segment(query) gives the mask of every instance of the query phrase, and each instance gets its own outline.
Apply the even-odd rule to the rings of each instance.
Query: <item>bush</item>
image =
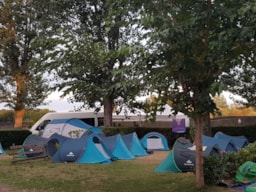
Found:
[[[227,153],[222,156],[209,156],[204,158],[204,173],[205,183],[209,185],[214,185],[218,184],[221,180],[230,179],[234,178],[238,169],[244,162],[249,161],[255,161],[256,159],[256,143],[252,143],[237,152],[231,153]]]
[[[19,145],[23,144],[24,140],[32,133],[28,130],[20,129],[9,129],[7,130],[1,130],[0,133],[0,141],[4,149],[9,148],[12,144]]]

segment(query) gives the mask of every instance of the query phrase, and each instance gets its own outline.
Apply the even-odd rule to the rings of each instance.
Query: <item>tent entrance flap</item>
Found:
[[[162,144],[162,139],[160,138],[147,138],[147,147],[152,150],[160,149],[164,149],[163,142]]]
[[[98,144],[95,144],[97,148],[102,154],[106,159],[111,159],[111,158],[106,152],[103,148],[103,147],[100,143],[96,143]]]

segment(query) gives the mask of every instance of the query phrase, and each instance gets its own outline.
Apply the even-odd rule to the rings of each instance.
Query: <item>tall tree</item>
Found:
[[[133,24],[138,17],[138,13],[131,8],[131,4],[126,1],[101,0],[97,1],[93,0],[86,0],[72,1],[72,5],[68,8],[69,14],[68,19],[70,23],[65,23],[63,28],[60,33],[55,35],[53,39],[44,40],[45,44],[55,42],[52,46],[53,51],[47,52],[44,58],[52,58],[46,60],[45,67],[50,69],[54,74],[56,78],[61,78],[56,84],[57,89],[64,91],[64,95],[72,93],[74,101],[84,102],[88,106],[93,107],[96,101],[104,105],[104,121],[105,126],[112,126],[112,117],[113,103],[116,98],[121,97],[126,101],[133,98],[139,92],[140,84],[139,75],[135,69],[136,61],[139,56],[140,47],[135,35],[138,35],[137,26]],[[63,48],[56,49],[60,44],[64,45]],[[72,26],[69,25],[71,22]]]
[[[148,34],[151,38],[148,44],[153,46],[149,50],[146,62],[146,66],[149,72],[146,76],[151,78],[146,80],[151,83],[152,89],[158,90],[160,96],[169,98],[173,103],[172,107],[176,111],[182,111],[194,120],[195,124],[196,164],[196,184],[197,188],[202,188],[204,184],[202,148],[202,137],[204,124],[210,113],[214,112],[216,108],[211,96],[218,92],[219,76],[224,72],[226,72],[236,64],[234,58],[237,58],[240,54],[238,47],[241,43],[241,37],[242,29],[241,25],[242,20],[237,11],[247,3],[239,1],[214,1],[208,0],[206,1],[170,0],[145,2],[144,24],[149,24]]]
[[[36,14],[33,8],[27,1],[15,0],[7,0],[3,1],[0,1],[0,53],[1,95],[1,102],[7,103],[7,105],[15,110],[15,120],[14,127],[18,128],[22,127],[23,117],[26,109],[35,107],[43,103],[44,100],[47,96],[48,86],[41,72],[31,65],[36,57],[36,53],[32,46],[33,41],[37,35],[38,30],[37,25]]]
[[[226,83],[227,89],[233,93],[237,94],[241,96],[247,100],[246,105],[256,107],[256,96],[255,92],[256,80],[256,58],[255,54],[256,50],[256,45],[255,41],[256,37],[256,26],[252,23],[256,22],[256,1],[248,1],[238,10],[239,16],[241,19],[240,25],[242,29],[241,36],[241,42],[236,49],[239,49],[241,54],[239,60],[240,58],[238,65],[231,69],[229,72],[222,75],[222,81]]]

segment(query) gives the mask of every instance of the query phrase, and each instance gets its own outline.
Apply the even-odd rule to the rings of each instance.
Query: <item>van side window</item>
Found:
[[[46,120],[42,122],[36,129],[36,130],[41,131],[43,131],[45,127],[48,123],[50,120]]]
[[[80,119],[87,124],[92,125],[90,126],[95,126],[95,119],[93,118],[82,118],[84,119]]]
[[[99,128],[100,126],[104,126],[104,118],[103,117],[99,117],[98,120],[98,124]]]

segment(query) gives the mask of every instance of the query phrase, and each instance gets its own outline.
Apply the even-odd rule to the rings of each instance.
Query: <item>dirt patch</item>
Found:
[[[147,156],[139,157],[136,159],[138,162],[138,163],[147,164],[160,164],[166,157],[170,152],[171,151],[154,151],[153,153]]]

